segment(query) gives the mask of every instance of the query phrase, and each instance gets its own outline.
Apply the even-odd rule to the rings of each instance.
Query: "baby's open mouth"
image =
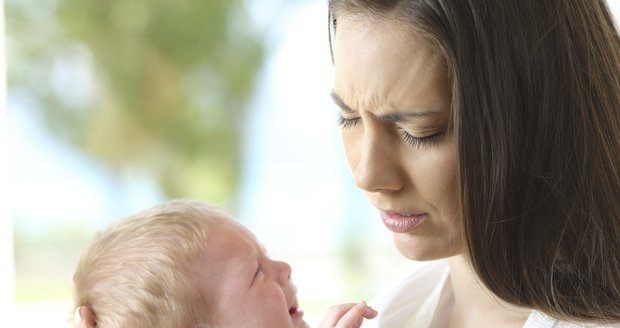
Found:
[[[290,308],[289,311],[289,315],[293,315],[297,313],[298,311],[298,307],[294,306]]]

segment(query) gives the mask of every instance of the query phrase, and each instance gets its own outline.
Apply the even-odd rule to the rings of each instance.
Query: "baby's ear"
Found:
[[[80,328],[91,328],[95,327],[95,320],[93,311],[87,306],[82,305],[77,308],[74,315],[74,323],[75,327]]]

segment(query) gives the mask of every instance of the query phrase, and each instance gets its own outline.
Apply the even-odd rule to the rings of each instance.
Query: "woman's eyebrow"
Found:
[[[335,104],[339,107],[345,112],[349,112],[350,113],[355,112],[352,108],[347,105],[337,93],[333,90],[331,90],[330,95]]]
[[[425,117],[429,117],[441,115],[445,115],[446,114],[440,111],[426,110],[419,110],[415,111],[410,111],[394,113],[385,114],[380,116],[379,119],[384,122],[401,122],[413,118]]]
[[[393,113],[389,113],[384,115],[379,116],[379,120],[386,122],[400,122],[405,121],[411,118],[425,117],[441,115],[445,115],[445,113],[441,111],[438,111],[422,109],[422,110],[409,111],[405,111]],[[345,103],[339,95],[333,90],[330,93],[331,98],[337,106],[341,108],[342,111],[349,113],[354,113],[355,111]]]

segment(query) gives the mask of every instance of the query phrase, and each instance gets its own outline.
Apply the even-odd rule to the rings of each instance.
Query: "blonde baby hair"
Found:
[[[126,327],[139,328],[208,326],[210,301],[201,295],[190,276],[187,266],[193,256],[205,248],[208,241],[209,227],[215,214],[224,213],[217,208],[204,202],[185,200],[173,200],[151,208],[114,223],[98,235],[82,256],[73,277],[74,287],[74,322],[80,327]]]

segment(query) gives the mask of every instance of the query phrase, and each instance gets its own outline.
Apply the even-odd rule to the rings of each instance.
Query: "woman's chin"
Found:
[[[460,243],[437,243],[436,240],[430,241],[425,241],[416,236],[412,236],[405,233],[393,233],[393,243],[401,255],[408,259],[416,261],[428,261],[451,257],[457,255],[462,254],[464,249]],[[448,248],[446,244],[451,244]]]

